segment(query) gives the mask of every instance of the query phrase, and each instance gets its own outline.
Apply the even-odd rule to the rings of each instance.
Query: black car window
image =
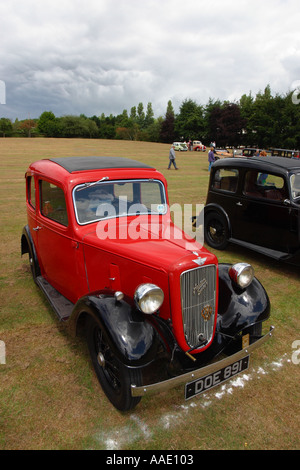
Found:
[[[34,208],[36,207],[36,203],[35,190],[34,178],[30,176],[28,177],[27,178],[27,189],[28,201],[30,205]]]
[[[285,186],[284,179],[280,176],[274,174],[268,173],[264,173],[257,170],[250,170],[246,172],[244,183],[243,193],[248,196],[253,197],[281,201],[287,198],[287,191]]]
[[[290,178],[291,190],[293,199],[295,199],[300,198],[300,173],[296,173],[298,174],[293,174]]]
[[[40,189],[41,211],[42,215],[63,225],[68,226],[68,219],[65,198],[63,190],[59,187],[47,181],[41,180],[40,183]]]
[[[221,190],[231,192],[236,192],[238,180],[238,177],[239,173],[237,169],[225,168],[221,168],[217,170],[216,170],[213,176],[212,183],[212,188],[217,190]]]

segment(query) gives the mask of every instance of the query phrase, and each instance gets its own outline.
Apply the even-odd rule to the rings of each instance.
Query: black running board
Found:
[[[36,277],[36,283],[41,289],[47,298],[58,317],[62,321],[67,320],[71,314],[75,304],[72,303],[61,294],[50,284],[41,276]]]
[[[231,237],[228,241],[235,244],[252,250],[262,254],[273,258],[277,260],[284,260],[284,259],[289,257],[289,253],[274,250],[264,247],[246,242],[242,241],[232,238]]]

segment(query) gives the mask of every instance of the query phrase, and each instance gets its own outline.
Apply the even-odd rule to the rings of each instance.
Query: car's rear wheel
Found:
[[[209,212],[204,219],[204,235],[206,243],[213,248],[221,250],[225,249],[228,243],[229,235],[228,225],[224,217],[216,212]]]
[[[103,390],[108,398],[115,407],[121,411],[126,411],[135,407],[139,402],[141,397],[131,397],[131,385],[134,384],[139,387],[142,383],[142,378],[140,369],[129,369],[117,358],[109,344],[105,331],[100,326],[92,317],[89,317],[87,325],[87,341],[93,365],[98,379],[101,385]]]
[[[34,281],[36,282],[36,278],[40,275],[40,270],[38,262],[35,258],[34,256],[32,247],[28,244],[27,243],[26,252],[28,252],[28,257],[31,274]]]

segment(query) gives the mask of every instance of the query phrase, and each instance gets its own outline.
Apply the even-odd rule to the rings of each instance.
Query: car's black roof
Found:
[[[52,162],[56,163],[65,169],[70,173],[77,171],[94,170],[102,169],[133,168],[154,168],[146,164],[133,160],[125,158],[119,157],[106,157],[89,156],[85,157],[70,157],[54,158],[50,159]]]
[[[271,156],[269,157],[245,157],[237,158],[239,157],[222,159],[218,160],[214,163],[214,167],[236,167],[261,168],[276,169],[280,169],[286,171],[300,170],[300,161],[297,159],[292,159],[284,157],[279,157]]]

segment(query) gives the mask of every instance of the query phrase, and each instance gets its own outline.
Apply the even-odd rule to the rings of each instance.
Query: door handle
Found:
[[[240,202],[236,203],[237,206],[241,206],[244,205]]]
[[[37,231],[43,228],[39,226],[33,228],[34,231]]]

